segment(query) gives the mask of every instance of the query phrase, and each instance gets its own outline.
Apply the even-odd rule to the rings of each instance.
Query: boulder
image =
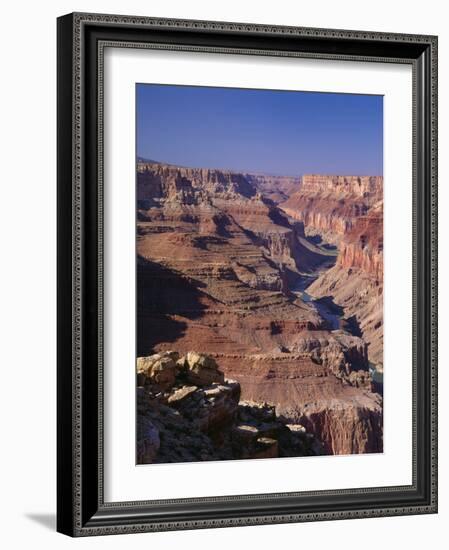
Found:
[[[234,420],[237,409],[240,396],[240,383],[228,379],[224,384],[214,384],[203,389],[199,389],[198,394],[202,397],[198,400],[195,400],[188,409],[183,407],[182,412],[193,420],[203,432],[217,432],[226,426],[230,426]]]
[[[172,393],[168,398],[168,405],[175,407],[175,408],[181,405],[198,390],[197,386],[183,386]]]
[[[252,425],[244,424],[239,424],[234,426],[232,432],[232,438],[234,442],[241,444],[247,444],[257,439],[260,435],[258,428]]]
[[[138,385],[152,385],[162,390],[166,390],[172,387],[175,382],[175,380],[178,368],[174,360],[170,355],[170,352],[162,354],[156,354],[146,357],[139,357],[137,360],[137,367]]]
[[[168,389],[173,386],[176,376],[177,372],[177,368],[176,364],[172,358],[168,356],[164,356],[156,361],[152,366],[149,375],[150,380],[154,383],[160,387],[164,389]]]
[[[137,370],[137,374],[143,374],[147,376],[152,366],[156,361],[163,356],[160,354],[155,354],[145,357],[138,357],[136,362]]]
[[[188,367],[187,360],[187,356],[185,355],[180,357],[179,357],[176,362],[176,364],[181,372],[187,369]]]
[[[224,375],[218,368],[217,364],[213,358],[207,355],[194,352],[189,352],[186,357],[187,369],[187,378],[189,382],[200,386],[209,385],[213,383],[224,383]]]
[[[351,372],[349,376],[348,381],[351,385],[359,388],[363,388],[373,392],[374,388],[372,378],[372,377],[369,371],[359,370],[361,371],[355,371]]]

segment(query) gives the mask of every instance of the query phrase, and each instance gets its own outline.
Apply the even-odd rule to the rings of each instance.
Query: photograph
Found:
[[[227,460],[302,457],[383,453],[383,301],[384,99],[382,95],[156,84],[141,82],[135,84],[136,178],[125,185],[136,185],[136,465]]]

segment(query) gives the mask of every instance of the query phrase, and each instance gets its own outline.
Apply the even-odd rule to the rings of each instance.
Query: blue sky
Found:
[[[312,173],[351,175],[383,175],[383,96],[305,92],[299,92],[143,84],[138,84],[136,92],[137,106],[137,155],[154,160],[186,166],[231,169],[238,171],[254,171],[275,174],[296,175]]]

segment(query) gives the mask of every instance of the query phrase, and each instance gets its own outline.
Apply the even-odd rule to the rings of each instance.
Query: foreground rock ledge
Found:
[[[183,356],[172,350],[137,359],[137,460],[138,464],[301,456],[361,452],[381,448],[381,406],[373,408],[369,395],[352,386],[339,383],[347,392],[331,400],[316,400],[292,411],[282,407],[248,400],[241,401],[241,383],[225,377],[214,358],[204,354],[191,352]],[[270,381],[275,392],[280,390],[278,381]]]

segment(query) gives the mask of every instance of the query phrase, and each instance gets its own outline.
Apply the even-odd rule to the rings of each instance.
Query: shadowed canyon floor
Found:
[[[141,462],[202,460],[201,453],[186,452],[164,443],[174,437],[172,429],[158,423],[157,416],[162,415],[171,426],[177,422],[187,430],[213,396],[233,395],[233,406],[228,407],[221,440],[218,435],[220,422],[212,422],[213,427],[196,426],[205,451],[205,460],[322,454],[382,452],[382,398],[372,380],[369,368],[382,365],[382,178],[306,176],[302,179],[189,168],[142,161],[137,164],[137,273],[139,404]],[[260,407],[268,407],[277,425],[297,427],[281,429],[283,437],[260,443],[265,436],[259,430],[248,446],[242,443],[238,427],[244,409],[253,426]],[[206,355],[223,375],[216,380],[193,383],[185,357],[191,351]],[[155,380],[165,368],[151,366],[162,359],[156,354],[176,350],[178,365],[169,385],[160,387]],[[189,413],[181,407],[172,412],[175,392],[190,394]],[[158,450],[145,451],[145,440],[159,440]],[[292,433],[308,433],[308,445],[299,442]],[[230,388],[207,387],[208,383]]]

